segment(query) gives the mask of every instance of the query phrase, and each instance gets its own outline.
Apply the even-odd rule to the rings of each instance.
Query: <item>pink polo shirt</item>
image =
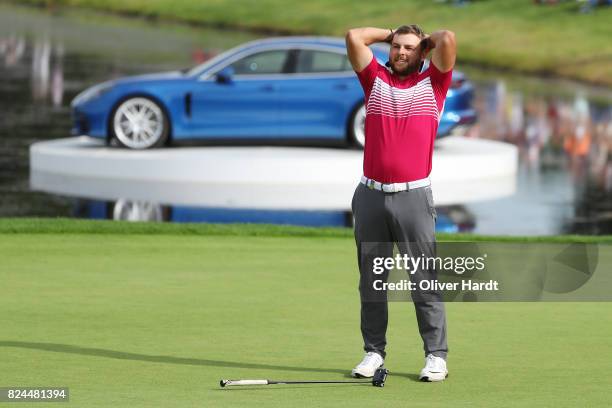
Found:
[[[375,56],[368,66],[357,75],[364,90],[366,109],[363,173],[366,177],[385,183],[407,182],[424,178],[430,174],[432,166],[432,157],[434,142],[448,89],[452,78],[452,70],[442,74],[431,61],[429,67],[422,73],[415,72],[402,81],[384,66],[378,63]]]

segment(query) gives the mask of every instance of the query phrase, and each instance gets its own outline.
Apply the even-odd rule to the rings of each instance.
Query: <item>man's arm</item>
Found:
[[[440,72],[447,72],[454,67],[456,58],[456,46],[455,35],[452,31],[444,30],[433,32],[428,38],[427,36],[427,52],[433,48],[432,62]]]
[[[350,61],[353,68],[356,72],[360,72],[367,67],[374,55],[368,46],[377,42],[390,42],[392,33],[390,29],[384,29],[378,28],[366,27],[364,28],[355,28],[348,31],[345,38],[348,55]]]

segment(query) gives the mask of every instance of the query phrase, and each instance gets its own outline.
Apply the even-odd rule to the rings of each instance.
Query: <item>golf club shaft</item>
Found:
[[[368,383],[368,384],[372,382],[371,380],[367,381],[352,380],[334,381],[276,381],[268,380],[268,384],[327,384],[325,383],[330,384],[353,383]]]
[[[371,381],[348,380],[340,381],[283,381],[273,380],[261,379],[259,380],[221,380],[220,384],[222,387],[233,386],[261,385],[284,384],[330,384],[353,383],[371,383]]]

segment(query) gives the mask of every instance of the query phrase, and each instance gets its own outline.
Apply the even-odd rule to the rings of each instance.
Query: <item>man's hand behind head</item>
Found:
[[[435,44],[431,41],[428,35],[422,39],[420,45],[420,46],[423,51],[423,56],[427,57],[426,56],[430,53],[429,52],[435,48]]]

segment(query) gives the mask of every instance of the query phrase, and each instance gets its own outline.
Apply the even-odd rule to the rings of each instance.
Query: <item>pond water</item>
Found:
[[[307,225],[350,225],[350,214],[326,212],[265,211],[184,208],[177,206],[158,206],[147,203],[93,201],[32,191],[29,185],[29,145],[34,142],[70,136],[70,101],[87,86],[115,77],[191,67],[223,50],[260,36],[252,33],[207,29],[85,12],[55,11],[0,5],[0,216],[50,216],[214,222],[250,221],[292,223]],[[460,131],[468,137],[495,139],[518,145],[520,153],[517,192],[511,196],[500,199],[439,208],[438,230],[459,230],[487,234],[514,234],[537,235],[567,233],[612,234],[612,90],[569,82],[487,71],[459,65],[458,69],[466,72],[476,88],[475,99],[480,121],[474,126]]]

